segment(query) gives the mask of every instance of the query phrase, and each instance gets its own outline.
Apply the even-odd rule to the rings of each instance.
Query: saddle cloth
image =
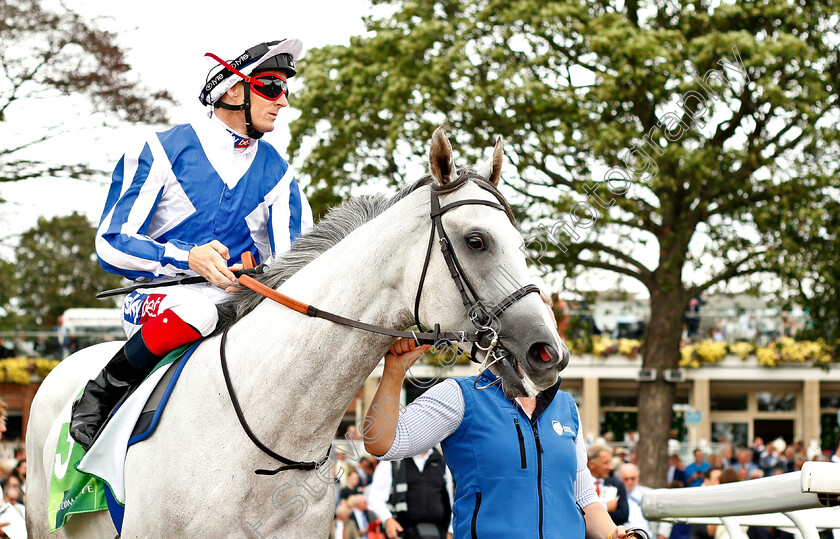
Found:
[[[68,403],[62,411],[62,422],[50,484],[49,516],[51,531],[60,530],[70,515],[109,509],[118,532],[121,530],[125,496],[124,467],[128,447],[148,438],[156,427],[167,402],[184,366],[200,342],[179,347],[162,359],[147,378],[129,395],[106,424],[87,453],[69,436],[72,402]]]

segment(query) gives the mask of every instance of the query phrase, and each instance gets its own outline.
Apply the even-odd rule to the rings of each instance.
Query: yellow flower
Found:
[[[774,345],[772,344],[767,346],[758,348],[756,351],[756,355],[760,366],[775,367],[778,361],[778,355]]]
[[[680,366],[689,366],[691,362],[694,351],[694,346],[690,345],[682,346],[680,350],[681,357],[680,362]]]
[[[600,336],[596,336],[592,338],[592,354],[597,357],[605,356],[605,352],[613,345],[610,338]]]
[[[716,342],[706,340],[708,341],[703,341],[697,345],[697,354],[700,360],[704,362],[713,363],[720,361],[727,354],[727,346],[725,342]]]
[[[36,371],[40,376],[45,377],[50,373],[52,369],[56,367],[60,362],[56,360],[44,359],[36,359],[35,362],[36,367]]]
[[[751,344],[746,342],[737,342],[729,345],[729,351],[734,354],[740,357],[742,360],[747,358],[753,351],[755,347]]]
[[[620,339],[618,347],[618,352],[621,354],[631,358],[636,356],[641,346],[641,341],[637,340],[629,339]]]

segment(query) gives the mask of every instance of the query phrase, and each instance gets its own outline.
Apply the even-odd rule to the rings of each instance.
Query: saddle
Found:
[[[150,437],[158,424],[163,411],[185,365],[201,341],[179,347],[161,360],[150,375],[128,395],[104,426],[88,452],[69,437],[70,402],[62,413],[63,422],[56,452],[56,464],[53,468],[50,484],[49,518],[51,531],[61,529],[72,514],[108,510],[116,528],[120,533],[124,514],[125,489],[124,482],[124,466],[126,454],[129,447]]]

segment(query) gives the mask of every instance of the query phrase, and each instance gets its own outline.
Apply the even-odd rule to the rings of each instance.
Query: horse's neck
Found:
[[[287,448],[291,458],[315,458],[317,452],[323,452],[352,399],[383,355],[392,339],[372,333],[305,316],[266,299],[252,312],[231,328],[228,343],[231,377],[247,417],[263,414],[254,430],[268,437],[263,441],[270,446]],[[419,259],[414,251],[424,248],[425,239],[416,230],[427,210],[413,209],[414,216],[401,217],[395,226],[390,210],[360,228],[297,273],[280,288],[281,292],[313,306],[351,318],[390,328],[403,328],[411,324],[411,317],[405,295],[406,262]]]

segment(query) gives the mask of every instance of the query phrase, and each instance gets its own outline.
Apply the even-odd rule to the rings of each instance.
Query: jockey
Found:
[[[96,251],[103,269],[149,285],[128,295],[123,302],[123,323],[128,339],[123,348],[87,386],[74,404],[69,434],[87,450],[112,409],[133,385],[142,380],[165,354],[212,332],[219,319],[215,304],[235,289],[233,271],[241,269],[242,254],[249,251],[259,263],[284,252],[298,236],[310,229],[313,222],[311,209],[288,163],[260,136],[273,130],[278,112],[289,104],[287,80],[296,74],[295,63],[303,48],[300,40],[292,39],[258,44],[228,63],[209,53],[223,68],[210,73],[198,99],[212,110],[206,117],[149,137],[144,144],[125,154],[116,167],[96,238]],[[162,287],[157,285],[170,278],[196,274],[205,278],[208,283]]]

